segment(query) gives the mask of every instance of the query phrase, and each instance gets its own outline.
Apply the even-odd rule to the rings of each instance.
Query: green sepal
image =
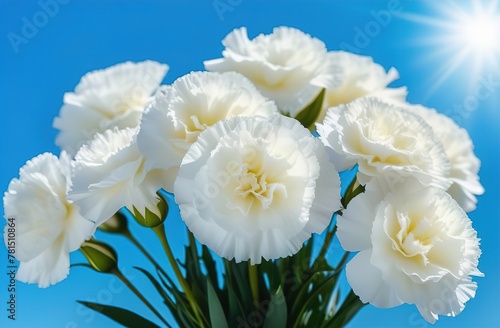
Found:
[[[165,220],[167,216],[168,212],[168,205],[167,201],[161,193],[157,192],[159,198],[159,202],[157,203],[157,207],[161,215],[159,216],[146,207],[144,216],[134,205],[133,210],[134,217],[139,224],[145,227],[154,228],[160,226]]]
[[[341,205],[342,203],[343,208],[347,208],[347,206],[353,198],[354,198],[358,195],[365,192],[365,187],[364,185],[360,185],[356,177],[351,181],[351,182],[347,189],[346,190],[344,195],[341,200]]]

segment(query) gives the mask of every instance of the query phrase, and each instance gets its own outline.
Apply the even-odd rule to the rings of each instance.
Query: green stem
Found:
[[[351,182],[346,191],[344,196],[342,197],[341,202],[345,209],[350,202],[350,201],[359,194],[365,191],[364,186],[360,185],[356,177],[351,181]],[[327,231],[324,242],[321,249],[319,254],[316,260],[320,259],[325,256],[328,249],[336,233],[337,229],[336,223],[332,229]],[[341,216],[342,210],[339,210],[334,213]],[[335,221],[332,220],[330,224],[331,224]]]
[[[188,240],[191,246],[192,245],[196,245],[196,242],[194,236],[192,232],[188,230]]]
[[[176,277],[185,293],[188,300],[201,327],[204,327],[204,322],[201,318],[198,305],[196,303],[194,295],[191,290],[187,282],[184,278],[182,274],[168,242],[165,232],[163,224],[153,228],[153,230],[159,239],[161,243],[169,261],[176,276]]]
[[[163,269],[158,263],[151,255],[142,245],[130,232],[128,229],[127,231],[122,234],[139,249],[146,257],[163,275],[167,276],[166,272]]]
[[[322,247],[318,256],[318,259],[324,257],[336,233],[337,229],[337,225],[335,225],[332,230],[327,232],[324,243],[323,243]]]
[[[259,294],[258,273],[258,269],[257,265],[252,265],[249,260],[248,263],[248,271],[250,283],[251,290],[254,301],[254,305],[255,303],[256,307],[259,303]]]
[[[114,275],[120,279],[141,301],[164,323],[167,327],[171,327],[168,323],[161,315],[151,304],[127,278],[116,268],[111,271]]]
[[[350,252],[346,251],[343,256],[339,262],[336,267],[336,270],[339,271],[338,269],[344,267],[347,261],[350,254]]]

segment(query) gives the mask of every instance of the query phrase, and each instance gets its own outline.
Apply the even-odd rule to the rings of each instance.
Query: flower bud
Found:
[[[144,215],[134,206],[133,209],[133,213],[136,220],[140,225],[150,228],[154,228],[161,225],[165,220],[167,216],[168,212],[168,205],[167,201],[161,193],[157,192],[159,198],[159,202],[157,203],[157,207],[152,210],[145,208]]]
[[[118,211],[110,218],[99,226],[98,229],[108,233],[125,234],[128,230],[128,224],[126,216],[120,211]]]
[[[94,239],[90,239],[82,244],[83,245],[79,248],[88,261],[91,267],[96,271],[106,273],[110,273],[117,269],[117,256],[116,252],[113,248],[106,244],[98,241]]]

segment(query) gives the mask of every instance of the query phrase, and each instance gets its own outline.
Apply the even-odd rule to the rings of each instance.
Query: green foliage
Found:
[[[228,328],[228,325],[225,316],[225,314],[219,299],[210,281],[207,281],[207,295],[211,327]]]
[[[266,318],[264,323],[263,328],[286,328],[287,320],[287,306],[285,297],[282,290],[281,285],[276,291],[271,294],[270,304],[274,306],[271,308],[270,306],[266,314]]]
[[[338,262],[332,264],[328,255],[336,230],[336,213],[330,224],[322,236],[315,235],[293,256],[267,261],[263,260],[259,265],[251,266],[246,262],[237,263],[233,260],[215,259],[210,250],[205,246],[197,243],[192,233],[188,231],[188,244],[185,248],[183,261],[174,260],[183,270],[183,278],[193,296],[188,296],[179,281],[174,281],[155,261],[156,273],[151,273],[141,268],[136,267],[152,285],[163,301],[164,309],[169,311],[179,327],[243,327],[286,328],[315,327],[344,327],[364,305],[352,291],[342,291],[339,286],[339,279],[350,254],[345,251]],[[85,304],[117,321],[118,314],[137,320],[146,320],[141,317],[131,317],[131,314],[122,309]],[[364,188],[354,180],[347,189],[341,202],[344,207],[358,194],[364,192]],[[341,294],[347,295],[342,302]],[[161,312],[161,307],[155,307]]]
[[[94,303],[83,301],[77,301],[81,304],[104,315],[113,320],[121,324],[126,327],[133,328],[142,328],[146,327],[151,328],[159,327],[158,325],[130,311],[125,309],[112,306]]]
[[[321,112],[322,107],[325,94],[325,89],[322,89],[316,98],[301,111],[294,117],[305,127],[311,130],[314,130],[314,124]]]

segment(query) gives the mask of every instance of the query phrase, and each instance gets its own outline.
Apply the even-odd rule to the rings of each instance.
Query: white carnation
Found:
[[[404,103],[407,95],[406,87],[393,88],[389,88],[388,85],[399,78],[398,71],[392,67],[387,73],[381,65],[374,63],[372,58],[342,51],[333,51],[328,53],[328,59],[331,63],[331,65],[341,67],[340,84],[327,89],[324,102],[323,110],[317,121],[321,122],[326,114],[328,108],[343,104],[347,104],[356,99],[363,97],[375,97],[384,101],[397,104]]]
[[[410,179],[396,190],[385,195],[379,191],[369,190],[353,199],[348,207],[338,219],[338,230],[337,234],[344,249],[348,251],[360,251],[347,265],[347,278],[351,287],[364,303],[368,302],[377,307],[386,308],[397,306],[403,303],[415,304],[423,317],[429,322],[435,322],[439,315],[456,316],[462,311],[467,301],[474,296],[477,286],[470,276],[482,276],[477,267],[480,254],[479,241],[467,215],[445,190],[431,187],[422,188],[420,184]]]
[[[156,193],[164,183],[164,172],[158,169],[151,169],[138,149],[136,138],[137,129],[126,128],[121,130],[115,128],[106,131],[102,134],[97,134],[92,141],[82,147],[76,155],[74,163],[73,186],[69,194],[69,198],[79,205],[84,216],[99,225],[108,219],[124,206],[134,212],[134,207],[144,216],[147,209],[160,216],[157,206],[159,199]]]
[[[450,181],[446,178],[449,174],[450,165],[443,147],[430,126],[426,124],[422,118],[405,110],[393,106],[374,98],[360,98],[346,105],[330,108],[323,124],[316,124],[321,140],[330,150],[331,159],[339,172],[358,164],[358,179],[361,184],[367,184],[372,178],[415,177],[424,185],[434,185],[446,189],[450,186]]]
[[[245,27],[233,30],[222,42],[226,48],[223,52],[223,58],[205,61],[205,68],[210,71],[235,71],[244,75],[254,83],[264,96],[275,101],[280,111],[287,113],[294,117],[317,96],[321,89],[336,86],[339,68],[326,58],[327,51],[323,42],[297,29],[286,27],[278,27],[274,29],[272,34],[266,35],[261,34],[250,41]]]
[[[38,283],[39,287],[44,288],[65,279],[69,272],[70,261],[69,253],[78,249],[83,242],[90,237],[94,230],[93,223],[82,217],[77,206],[67,199],[67,193],[71,184],[70,157],[63,152],[60,159],[49,153],[44,153],[27,162],[20,170],[20,176],[11,181],[3,199],[5,212],[5,220],[13,219],[15,223],[15,236],[16,240],[15,257],[21,262],[16,277],[20,281],[30,283]],[[4,237],[6,245],[8,241],[8,226],[5,227]]]
[[[443,145],[450,163],[450,169],[448,178],[453,182],[448,191],[448,192],[466,212],[473,211],[476,207],[477,199],[474,195],[480,195],[484,193],[484,189],[479,180],[478,174],[480,166],[480,160],[474,155],[474,146],[466,130],[460,127],[451,119],[446,116],[426,107],[418,105],[408,106],[408,110],[419,115],[432,127],[435,134]]]
[[[164,89],[159,93],[144,114],[137,139],[139,148],[154,168],[159,168],[165,170],[165,178],[166,184],[162,186],[166,191],[173,192],[173,185],[181,162],[190,145],[197,140],[198,135],[208,127],[222,120],[235,116],[242,116],[259,115],[267,117],[278,112],[276,106],[260,94],[248,79],[241,75],[233,72],[223,73],[201,72],[194,72],[177,79],[171,86]]]
[[[335,210],[340,208],[339,176],[329,161],[323,145],[295,120],[278,114],[269,119],[258,117],[238,117],[218,123],[204,131],[188,151],[182,163],[174,188],[175,200],[179,205],[182,218],[199,241],[209,247],[220,256],[238,261],[249,260],[253,263],[261,263],[261,258],[272,259],[288,256],[297,252],[312,233],[321,233],[328,225]]]
[[[142,113],[160,84],[168,70],[168,66],[152,61],[145,61],[138,63],[127,62],[91,72],[82,77],[74,92],[69,92],[64,95],[64,104],[60,111],[59,116],[54,119],[53,126],[60,131],[56,139],[56,144],[73,156],[83,144],[92,139],[94,135],[115,127],[122,129],[128,127],[133,128],[138,126]]]

